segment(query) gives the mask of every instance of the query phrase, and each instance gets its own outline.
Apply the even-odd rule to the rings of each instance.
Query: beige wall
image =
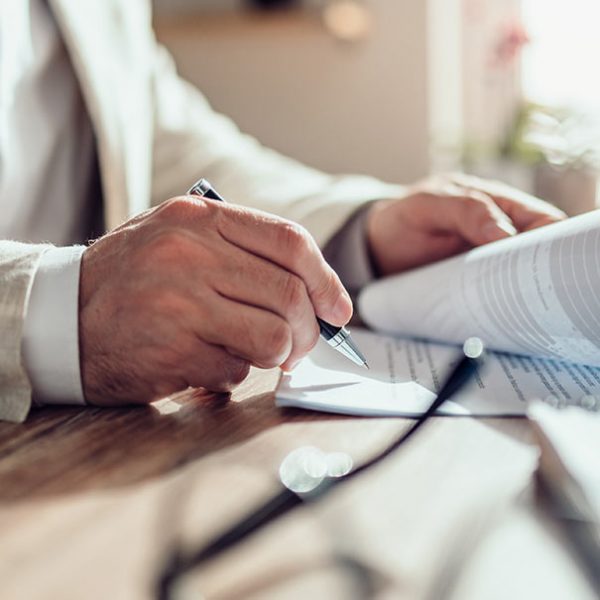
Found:
[[[464,134],[468,142],[474,143],[484,151],[498,148],[513,120],[517,109],[521,102],[520,75],[520,60],[502,61],[498,58],[498,49],[519,15],[521,0],[480,0],[476,3],[467,3],[464,13],[462,62],[464,71],[468,76],[464,78]]]
[[[424,0],[372,0],[369,4],[374,14],[375,30],[369,39],[353,44],[338,42],[325,30],[316,12],[309,11],[265,17],[234,13],[179,16],[156,15],[157,34],[175,55],[181,74],[200,86],[215,107],[233,117],[243,129],[259,137],[264,143],[313,165],[332,172],[362,172],[397,181],[413,180],[429,171],[428,135],[429,131],[426,19],[428,3]]]

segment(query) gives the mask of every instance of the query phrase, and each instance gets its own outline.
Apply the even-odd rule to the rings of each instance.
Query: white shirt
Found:
[[[94,142],[91,125],[61,36],[44,0],[2,0],[0,8],[0,238],[67,245],[83,239],[94,157]],[[50,248],[42,257],[32,288],[24,326],[23,355],[36,400],[48,403],[69,401],[84,403],[79,370],[77,314],[80,258],[84,248],[71,246],[66,248]]]

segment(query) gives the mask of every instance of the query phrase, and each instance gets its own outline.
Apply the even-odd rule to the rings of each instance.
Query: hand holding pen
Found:
[[[86,401],[100,405],[151,402],[192,386],[220,392],[230,391],[247,376],[250,366],[290,368],[312,348],[320,336],[316,313],[339,328],[351,318],[352,304],[334,271],[329,267],[312,237],[301,227],[273,215],[240,206],[185,196],[173,198],[142,214],[97,240],[82,255],[79,304],[81,370]]]
[[[321,336],[329,345],[356,364],[368,368],[368,364],[364,356],[351,338],[348,330],[342,326],[336,326],[331,324],[317,316],[316,321],[319,327],[319,331]],[[188,190],[188,194],[210,199],[221,202],[226,202],[216,191],[206,179],[200,179]]]
[[[211,237],[220,237],[225,246],[219,249],[215,258],[207,257],[209,266],[204,269],[208,284],[218,295],[221,307],[213,312],[213,324],[225,332],[232,329],[238,333],[220,344],[231,354],[261,368],[281,367],[285,370],[293,368],[302,357],[311,350],[324,330],[330,333],[333,344],[350,354],[356,347],[347,343],[348,333],[343,327],[353,314],[351,300],[336,274],[327,263],[312,236],[300,226],[277,216],[225,202],[205,180],[199,180],[187,193],[201,198],[205,202],[201,210],[209,215],[214,229]],[[364,358],[358,353],[355,361],[364,364]],[[243,345],[237,341],[238,337],[249,341]],[[316,314],[324,316],[328,320],[318,320]],[[226,259],[218,263],[214,260],[218,257]]]

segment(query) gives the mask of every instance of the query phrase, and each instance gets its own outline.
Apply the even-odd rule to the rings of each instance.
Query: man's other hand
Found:
[[[191,386],[227,392],[247,376],[250,365],[266,368],[292,366],[315,345],[319,334],[316,315],[340,327],[350,320],[352,309],[351,301],[333,270],[327,265],[312,237],[300,226],[261,212],[193,197],[179,197],[146,212],[99,239],[85,251],[82,259],[79,309],[80,361],[85,398],[93,404],[147,403]]]
[[[368,217],[368,236],[371,253],[376,267],[381,275],[388,275],[421,266],[460,253],[470,248],[507,237],[564,219],[564,213],[546,202],[504,184],[459,174],[431,178],[410,188],[406,196],[399,199],[375,202]]]

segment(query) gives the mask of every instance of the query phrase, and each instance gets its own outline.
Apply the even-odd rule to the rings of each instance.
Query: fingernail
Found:
[[[495,222],[491,222],[485,225],[482,230],[482,234],[486,241],[490,242],[506,238],[518,234],[516,229],[509,221],[497,221]]]

